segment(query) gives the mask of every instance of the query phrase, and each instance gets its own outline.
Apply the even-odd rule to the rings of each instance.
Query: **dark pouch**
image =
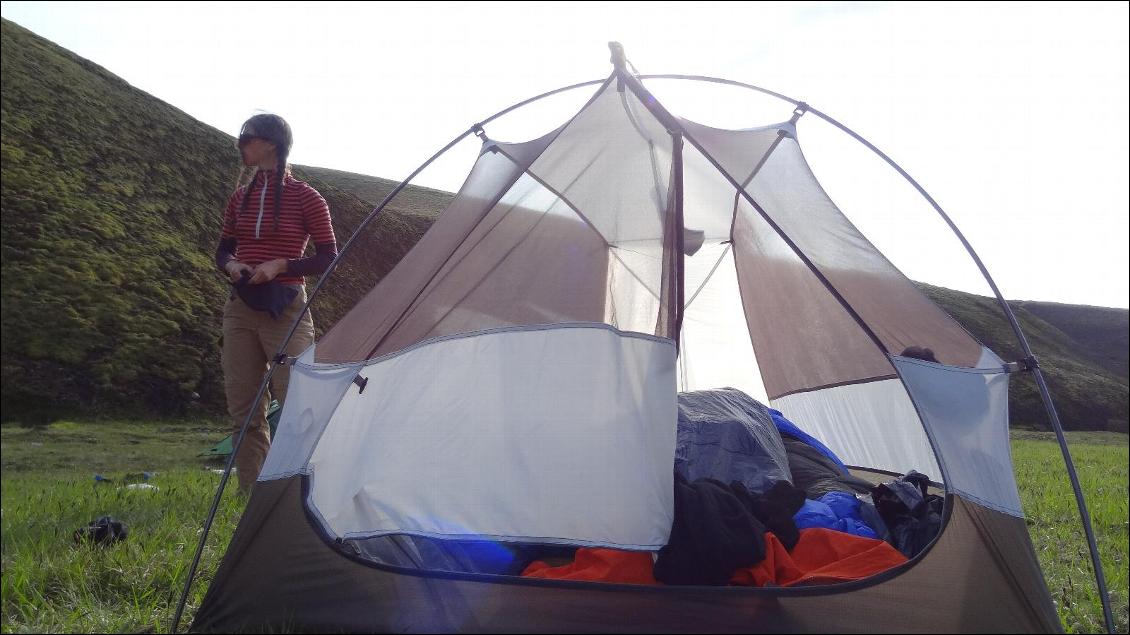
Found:
[[[76,543],[89,542],[94,545],[108,546],[125,540],[128,536],[129,530],[125,524],[109,516],[104,516],[75,531],[73,536]]]
[[[250,274],[245,270],[240,280],[233,285],[237,294],[246,305],[254,310],[268,312],[273,319],[277,319],[287,308],[298,294],[297,287],[283,285],[274,280],[261,284],[249,284]]]

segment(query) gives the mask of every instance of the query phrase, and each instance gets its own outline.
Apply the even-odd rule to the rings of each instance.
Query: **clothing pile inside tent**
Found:
[[[523,566],[522,576],[626,583],[773,586],[811,585],[862,579],[904,563],[927,546],[941,528],[941,497],[927,493],[928,479],[914,472],[903,479],[879,486],[854,476],[831,450],[787,420],[780,412],[768,408],[743,393],[730,389],[679,394],[678,440],[675,455],[675,519],[670,540],[653,558],[649,553],[590,548],[576,550],[574,561],[553,567],[539,559]],[[516,559],[534,557],[528,551],[515,553]],[[882,515],[873,502],[873,491],[881,503]]]

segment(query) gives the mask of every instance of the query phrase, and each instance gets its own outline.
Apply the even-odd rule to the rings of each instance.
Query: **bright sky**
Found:
[[[136,86],[233,136],[244,119],[259,110],[275,111],[289,120],[297,136],[291,161],[399,180],[471,124],[529,96],[611,73],[607,41],[619,40],[639,72],[709,75],[751,83],[806,101],[858,132],[896,160],[938,200],[978,250],[1006,297],[1130,308],[1128,202],[1128,22],[1128,3],[722,4],[690,1],[673,3],[248,3],[64,3],[2,2],[2,16],[110,70]],[[988,294],[965,253],[919,196],[864,148],[809,114],[799,124],[800,140],[817,176],[844,211],[905,273],[918,280]],[[654,83],[654,93],[679,115],[718,127],[750,127],[788,119],[791,107],[749,91]],[[582,90],[501,119],[487,131],[503,141],[530,139],[559,125],[591,93]],[[420,183],[455,190],[473,160],[475,145],[469,142],[420,177]]]

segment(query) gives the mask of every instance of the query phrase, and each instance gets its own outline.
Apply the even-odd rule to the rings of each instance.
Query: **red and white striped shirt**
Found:
[[[224,216],[223,239],[236,238],[235,259],[251,266],[279,258],[291,260],[303,258],[308,241],[312,238],[315,244],[336,243],[327,202],[312,186],[285,175],[277,231],[275,227],[275,172],[260,170],[248,186],[239,188],[230,198]],[[280,284],[301,285],[305,281],[301,275],[285,273],[275,278]],[[246,209],[240,211],[248,187],[252,188]]]

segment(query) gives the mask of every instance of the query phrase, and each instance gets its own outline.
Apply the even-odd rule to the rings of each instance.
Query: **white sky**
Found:
[[[639,72],[711,75],[759,85],[807,102],[857,131],[897,161],[931,193],[965,233],[1008,298],[1129,307],[1128,203],[1128,7],[1127,3],[875,4],[688,3],[419,3],[2,3],[2,16],[110,70],[140,88],[231,135],[256,110],[276,111],[291,122],[296,138],[291,161],[399,180],[471,124],[529,96],[611,73],[607,41],[620,40]],[[801,142],[817,176],[849,217],[911,278],[985,294],[989,289],[929,207],[898,176],[859,145],[807,114],[799,126]],[[655,83],[652,90],[677,114],[719,127],[748,127],[788,119],[790,106],[747,91]],[[561,123],[591,92],[578,92],[519,112],[486,128],[498,140],[516,141],[537,136]],[[455,190],[476,153],[470,142],[422,175],[420,183]]]

